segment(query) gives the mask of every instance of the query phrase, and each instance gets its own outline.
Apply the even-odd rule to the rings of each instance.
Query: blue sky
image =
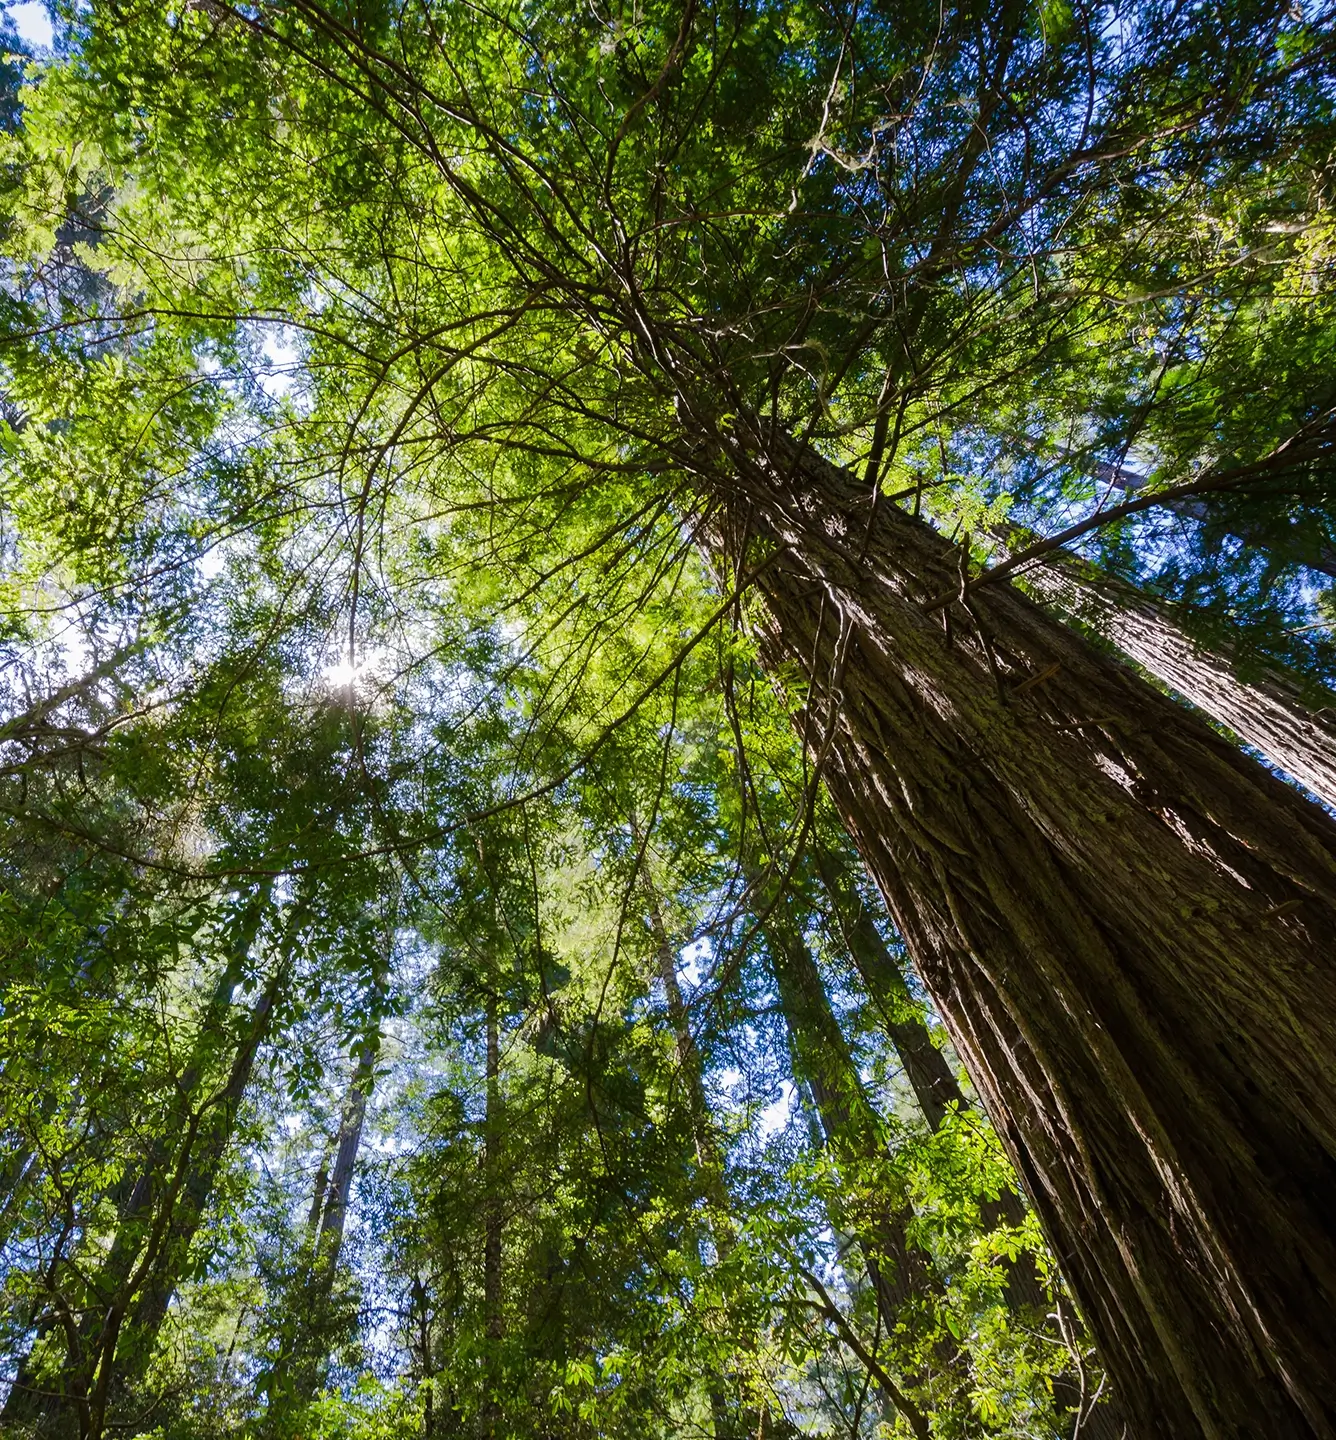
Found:
[[[4,7],[12,18],[20,37],[37,49],[49,48],[53,38],[52,25],[45,5],[38,0],[22,0],[22,4],[5,0]]]

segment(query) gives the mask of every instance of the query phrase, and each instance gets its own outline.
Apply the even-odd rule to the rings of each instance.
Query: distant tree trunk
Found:
[[[34,1139],[41,1126],[49,1120],[55,1109],[57,1097],[54,1089],[36,1099],[25,1124],[11,1113],[13,1142],[0,1165],[0,1250],[6,1245],[10,1237],[21,1224],[22,1203],[28,1184],[40,1171]]]
[[[720,1259],[726,1259],[735,1246],[724,1176],[724,1159],[710,1112],[704,1085],[704,1063],[691,1028],[690,1015],[678,980],[675,953],[664,921],[659,893],[647,873],[641,876],[647,899],[647,914],[659,976],[664,986],[667,1009],[678,1057],[678,1071],[687,1097],[696,1162],[708,1197],[715,1209],[707,1235]],[[716,1440],[755,1431],[750,1408],[731,1403],[718,1373],[705,1379]]]
[[[723,1162],[705,1094],[703,1061],[691,1028],[690,1018],[677,975],[675,954],[664,921],[658,893],[646,878],[648,918],[659,976],[664,986],[669,1022],[673,1031],[681,1081],[686,1093],[692,1127],[692,1137],[698,1163],[706,1179],[713,1200],[726,1201],[721,1191]]]
[[[379,1036],[372,1042],[362,1045],[343,1106],[332,1168],[329,1173],[316,1244],[315,1273],[318,1287],[326,1293],[332,1284],[341,1254],[352,1183],[364,1128],[368,1101],[374,1085],[374,1069],[379,1050]]]
[[[930,1129],[939,1130],[951,1109],[964,1114],[972,1108],[943,1053],[916,1012],[916,1006],[897,959],[887,946],[845,860],[828,849],[818,848],[814,859],[846,948],[879,1013]],[[1055,1319],[1069,1304],[1060,1293],[1054,1297],[1054,1318],[1050,1318],[1050,1300],[1029,1251],[1003,1261],[1006,1300],[1017,1317],[1046,1329],[1056,1345],[1068,1343]],[[1121,1440],[1125,1428],[1114,1396],[1088,1409],[1079,1384],[1067,1372],[1054,1380],[1054,1397],[1061,1410],[1069,1413],[1078,1435],[1086,1440]],[[1020,1227],[1027,1216],[1022,1196],[1009,1187],[980,1203],[981,1221],[988,1230]]]
[[[494,1440],[501,1434],[502,1414],[499,1391],[501,1380],[498,1347],[505,1334],[503,1303],[503,1237],[504,1215],[502,1199],[503,1123],[500,1078],[500,1038],[497,995],[494,987],[487,993],[485,1018],[486,1040],[485,1107],[483,1142],[484,1220],[483,1277],[484,1291],[484,1329],[490,1344],[482,1415],[484,1434]]]
[[[889,1173],[889,1155],[885,1125],[868,1098],[839,1023],[831,1009],[819,971],[806,944],[783,909],[782,899],[764,920],[763,929],[788,1033],[795,1070],[811,1089],[827,1144],[837,1163],[856,1182],[859,1172],[873,1165]],[[894,1334],[908,1300],[937,1288],[925,1253],[909,1245],[904,1228],[911,1214],[907,1202],[882,1195],[872,1208],[864,1207],[855,1229],[887,1334]]]
[[[421,1371],[421,1391],[423,1402],[423,1440],[433,1440],[435,1429],[433,1382],[435,1370],[431,1332],[431,1320],[427,1289],[419,1271],[413,1275],[411,1294],[411,1315],[417,1323],[416,1349]]]
[[[236,1113],[267,1025],[278,975],[257,1004],[235,1052],[228,1078],[221,1091],[209,1092],[205,1077],[227,1024],[233,996],[262,923],[269,896],[267,885],[250,897],[241,912],[229,946],[229,955],[203,1014],[195,1047],[177,1085],[187,1107],[157,1138],[120,1212],[118,1227],[105,1260],[88,1281],[88,1293],[76,1302],[77,1322],[65,1324],[67,1350],[57,1391],[23,1399],[30,1379],[24,1363],[0,1420],[8,1424],[20,1420],[58,1431],[63,1410],[82,1436],[99,1440],[114,1387],[145,1370],[162,1316],[153,1314],[151,1299],[155,1288],[170,1281],[173,1290],[186,1256],[179,1246],[183,1226],[192,1238],[232,1132]],[[136,1300],[150,1300],[147,1329],[126,1321]]]
[[[341,1109],[337,1136],[318,1169],[307,1223],[310,1262],[295,1296],[301,1311],[293,1316],[296,1331],[276,1359],[268,1376],[269,1410],[266,1424],[271,1432],[284,1433],[292,1415],[311,1402],[323,1379],[330,1341],[331,1305],[341,1256],[351,1192],[379,1050],[380,1034],[376,1031],[353,1046],[355,1062]]]
[[[815,864],[847,951],[882,1018],[884,1028],[904,1066],[905,1073],[930,1129],[939,1130],[951,1107],[966,1109],[969,1104],[948,1062],[917,1012],[917,1006],[896,959],[883,940],[874,917],[857,891],[856,881],[842,857],[823,847],[815,852]]]
[[[1310,1437],[1336,1434],[1336,1005],[1336,824],[1234,746],[1003,583],[966,589],[963,552],[788,436],[738,420],[723,434],[732,472],[712,480],[725,551],[740,572],[757,563],[762,659],[809,682],[797,722],[1035,1205],[1138,1435],[1170,1437]]]
[[[245,1034],[240,1038],[224,1089],[212,1099],[212,1113],[190,1157],[190,1163],[169,1220],[159,1255],[130,1311],[127,1331],[132,1343],[117,1350],[114,1381],[122,1387],[142,1380],[199,1230],[235,1132],[236,1120],[253,1072],[255,1059],[269,1032],[273,1009],[284,971],[280,961],[266,990],[256,1001]]]
[[[1049,552],[1023,570],[1023,584],[1046,602],[1090,625],[1141,666],[1247,742],[1329,805],[1336,806],[1336,708],[1314,710],[1293,677],[1276,666],[1249,682],[1237,678],[1231,655],[1201,647],[1182,629],[1169,605],[1065,550]],[[991,531],[1007,550],[1020,550],[1036,538],[1012,525]]]

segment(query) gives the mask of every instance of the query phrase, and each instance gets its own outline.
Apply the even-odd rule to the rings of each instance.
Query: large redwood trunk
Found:
[[[1183,629],[1167,604],[1063,550],[1047,553],[1023,571],[1024,585],[1046,602],[1087,623],[1145,669],[1234,732],[1329,805],[1336,806],[1336,722],[1330,710],[1316,711],[1306,703],[1300,686],[1282,670],[1273,668],[1249,683],[1237,678],[1231,656],[1200,647]],[[1021,549],[1030,537],[1009,527],[998,535],[1008,548]]]
[[[963,1113],[972,1108],[949,1064],[919,1015],[897,958],[888,948],[843,856],[820,848],[814,859],[846,948],[878,1011],[929,1127],[938,1131],[952,1108]],[[1055,1345],[1068,1346],[1070,1337],[1056,1321],[1070,1319],[1070,1301],[1058,1292],[1051,1303],[1030,1252],[1022,1252],[1013,1259],[1003,1259],[1006,1301],[1019,1321],[1043,1329]],[[1123,1440],[1125,1423],[1115,1395],[1095,1399],[1069,1371],[1053,1378],[1053,1394],[1059,1413],[1068,1416],[1072,1434],[1085,1440]],[[1008,1188],[980,1204],[981,1220],[989,1231],[1022,1225],[1027,1215],[1024,1203],[1015,1189]]]
[[[809,682],[800,718],[812,753],[1028,1189],[1138,1434],[1149,1436],[1328,1437],[1336,1425],[1336,935],[1336,824],[1190,714],[1005,585],[983,586],[963,603],[933,604],[962,590],[960,551],[781,433],[733,434],[730,475],[717,483],[726,548],[735,567],[773,557],[758,573],[765,662]]]

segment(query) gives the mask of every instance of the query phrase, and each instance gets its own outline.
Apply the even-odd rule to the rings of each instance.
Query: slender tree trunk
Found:
[[[664,921],[659,893],[647,873],[641,876],[647,898],[647,913],[659,976],[664,986],[669,1022],[673,1031],[681,1080],[686,1093],[691,1122],[692,1139],[698,1167],[708,1197],[716,1212],[709,1223],[708,1236],[719,1258],[726,1259],[735,1246],[724,1179],[724,1160],[709,1109],[704,1084],[704,1063],[691,1028],[690,1016],[678,979],[674,949]],[[706,1381],[715,1437],[720,1440],[750,1429],[750,1414],[731,1403],[718,1374],[711,1374]]]
[[[325,1292],[331,1287],[341,1253],[352,1183],[364,1128],[367,1106],[374,1082],[374,1068],[379,1049],[378,1042],[365,1046],[359,1056],[341,1114],[338,1136],[321,1214],[317,1241],[315,1270],[318,1284]]]
[[[770,911],[762,925],[788,1033],[795,1074],[805,1082],[815,1103],[825,1141],[835,1160],[844,1190],[856,1192],[853,1204],[842,1201],[836,1223],[851,1229],[858,1242],[883,1328],[889,1338],[917,1327],[911,1301],[942,1295],[942,1288],[927,1256],[909,1243],[905,1227],[912,1214],[904,1196],[888,1193],[889,1153],[884,1123],[869,1100],[842,1031],[833,1012],[818,967],[781,899]],[[968,1384],[968,1375],[953,1347],[942,1347],[941,1362],[955,1386]],[[898,1403],[916,1430],[926,1430],[926,1420],[897,1387]],[[870,1194],[857,1195],[872,1179]]]
[[[867,1096],[842,1031],[830,1005],[819,971],[805,942],[783,910],[782,900],[770,912],[762,925],[789,1037],[795,1071],[807,1082],[816,1105],[826,1142],[840,1169],[856,1184],[860,1172],[876,1166],[884,1177],[889,1168],[889,1152],[883,1123]],[[923,1296],[935,1287],[926,1256],[907,1242],[905,1227],[910,1214],[906,1201],[881,1194],[872,1206],[864,1208],[854,1227],[887,1333],[892,1335],[903,1320],[903,1308],[916,1295]]]
[[[677,976],[675,955],[664,921],[658,893],[646,878],[647,912],[659,976],[664,986],[669,1022],[673,1030],[681,1080],[686,1093],[692,1126],[692,1137],[698,1163],[706,1180],[711,1199],[727,1207],[722,1188],[723,1162],[705,1094],[703,1061],[691,1028],[690,1017]]]
[[[284,972],[280,963],[264,993],[256,1000],[247,1029],[238,1044],[226,1084],[214,1101],[209,1123],[190,1158],[190,1165],[171,1217],[160,1255],[130,1312],[129,1329],[135,1342],[126,1358],[117,1357],[117,1382],[126,1386],[142,1378],[201,1225],[235,1131],[236,1120],[254,1069],[255,1059],[269,1032],[273,1010]]]
[[[917,1013],[917,1006],[896,959],[882,939],[873,916],[857,892],[857,883],[842,859],[824,847],[816,852],[815,863],[846,949],[881,1016],[884,1028],[904,1066],[906,1076],[930,1129],[938,1131],[951,1108],[968,1109],[968,1102],[946,1058]]]
[[[257,1004],[233,1057],[228,1078],[221,1092],[208,1093],[205,1076],[227,1022],[232,998],[264,918],[269,896],[268,885],[252,895],[240,914],[225,963],[201,1020],[198,1040],[177,1085],[187,1110],[158,1137],[121,1210],[118,1227],[106,1259],[93,1276],[75,1328],[66,1327],[69,1340],[60,1393],[45,1395],[24,1418],[54,1425],[60,1409],[86,1411],[78,1421],[81,1435],[101,1436],[107,1404],[116,1388],[145,1370],[167,1303],[156,1316],[151,1305],[154,1290],[170,1281],[168,1301],[186,1257],[178,1242],[184,1229],[192,1240],[222,1157],[231,1138],[236,1113],[267,1025],[279,973]],[[144,1326],[126,1319],[135,1300],[149,1303]]]
[[[432,1440],[435,1431],[433,1381],[435,1371],[431,1335],[431,1321],[427,1290],[420,1273],[414,1273],[411,1294],[412,1312],[417,1321],[417,1347],[421,1368],[421,1386],[423,1402],[423,1440]]]
[[[503,1123],[500,1083],[500,1041],[497,994],[492,988],[486,998],[486,1084],[483,1149],[484,1200],[483,1204],[484,1236],[483,1269],[485,1334],[490,1343],[483,1411],[483,1434],[494,1438],[499,1436],[502,1416],[499,1395],[500,1375],[498,1347],[504,1335],[503,1290],[503,1210],[501,1198]]]
[[[1336,968],[1336,824],[1186,711],[1002,583],[965,591],[963,552],[892,505],[877,503],[855,479],[776,431],[740,437],[736,425],[724,436],[734,472],[716,483],[725,548],[739,570],[760,561],[761,647],[766,664],[808,676],[797,724],[1022,1178],[1139,1435],[1171,1437],[1332,1436],[1336,1420]]]
[[[1248,683],[1237,677],[1231,655],[1201,648],[1177,623],[1172,607],[1067,551],[1051,551],[1023,571],[1024,586],[1052,606],[1090,625],[1141,666],[1262,753],[1281,770],[1294,777],[1328,805],[1336,806],[1336,709],[1315,710],[1306,701],[1301,686],[1280,668],[1271,668]],[[1007,549],[1021,549],[1033,538],[1009,525],[992,531]]]
[[[275,1361],[268,1379],[270,1430],[282,1433],[292,1414],[311,1402],[322,1380],[329,1342],[330,1304],[338,1271],[351,1192],[379,1050],[379,1033],[353,1047],[356,1061],[343,1103],[337,1137],[318,1170],[307,1226],[311,1244],[309,1268],[298,1291],[302,1312],[294,1317],[296,1333]]]

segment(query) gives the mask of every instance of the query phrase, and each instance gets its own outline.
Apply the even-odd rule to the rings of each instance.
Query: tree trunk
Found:
[[[814,859],[849,955],[874,1002],[931,1130],[939,1130],[951,1109],[964,1114],[972,1108],[945,1057],[916,1011],[917,1007],[897,959],[883,939],[874,918],[858,892],[857,883],[843,859],[827,849],[818,849]],[[1038,1324],[1055,1344],[1067,1346],[1071,1304],[1060,1292],[1054,1296],[1052,1316],[1049,1297],[1030,1253],[1022,1252],[1014,1259],[1003,1258],[1006,1300],[1012,1312],[1024,1323]],[[1075,1434],[1087,1440],[1122,1440],[1124,1425],[1115,1396],[1089,1408],[1083,1386],[1066,1372],[1054,1378],[1054,1398],[1060,1414],[1067,1413]],[[987,1231],[1021,1226],[1027,1218],[1024,1202],[1015,1189],[1009,1187],[980,1203],[981,1220]]]
[[[352,1047],[356,1062],[345,1096],[330,1166],[328,1151],[318,1170],[307,1226],[310,1238],[310,1265],[296,1291],[301,1313],[293,1316],[294,1333],[274,1362],[267,1381],[269,1404],[266,1424],[269,1433],[285,1433],[294,1413],[310,1403],[321,1383],[330,1345],[331,1301],[339,1265],[352,1186],[379,1049],[379,1033]]]
[[[815,863],[846,949],[882,1018],[883,1025],[905,1069],[905,1073],[931,1131],[939,1130],[952,1106],[965,1110],[969,1104],[945,1057],[917,1013],[917,1007],[897,961],[881,937],[874,918],[858,894],[855,881],[841,858],[822,848],[815,854]]]
[[[117,1377],[120,1384],[130,1384],[142,1378],[202,1222],[235,1130],[236,1120],[254,1068],[255,1059],[268,1034],[275,1001],[283,972],[280,964],[265,991],[256,1002],[246,1032],[238,1044],[226,1084],[213,1101],[212,1115],[190,1158],[189,1168],[171,1216],[158,1260],[150,1272],[130,1315],[129,1327],[135,1344],[126,1357],[117,1356]]]
[[[808,693],[796,720],[1036,1207],[1138,1434],[1169,1437],[1332,1436],[1336,1416],[1336,984],[1336,824],[1189,713],[1002,583],[965,590],[962,552],[891,504],[877,504],[856,479],[776,431],[740,436],[741,423],[725,435],[733,473],[714,482],[725,551],[739,570],[757,561],[762,656],[781,676],[805,673]]]
[[[176,1087],[186,1103],[186,1112],[174,1117],[180,1130],[162,1130],[120,1211],[118,1227],[105,1260],[92,1277],[75,1326],[66,1325],[68,1340],[59,1393],[48,1393],[23,1416],[31,1423],[60,1429],[59,1412],[80,1410],[79,1433],[95,1437],[102,1435],[106,1408],[116,1388],[143,1373],[227,1145],[256,1052],[266,1032],[279,972],[258,1002],[233,1057],[223,1090],[207,1094],[205,1078],[231,1011],[233,995],[262,924],[272,887],[265,885],[250,897],[240,914],[225,963],[204,1012],[195,1045]],[[165,1288],[160,1313],[154,1306],[155,1293]],[[127,1323],[131,1305],[137,1302],[140,1311]],[[14,1420],[7,1403],[4,1421]]]
[[[673,1032],[682,1083],[686,1093],[692,1125],[692,1137],[698,1164],[706,1181],[710,1198],[727,1214],[727,1197],[723,1190],[723,1161],[705,1093],[703,1061],[690,1025],[690,1017],[677,977],[676,960],[663,918],[658,894],[646,877],[647,910],[659,976],[665,988],[668,1016]]]
[[[788,916],[781,913],[781,900],[762,923],[789,1038],[795,1072],[809,1085],[827,1145],[838,1166],[856,1186],[860,1172],[871,1166],[888,1171],[889,1154],[883,1122],[868,1098],[810,951]],[[892,1336],[904,1319],[903,1309],[913,1297],[936,1287],[925,1254],[909,1245],[904,1228],[909,1217],[907,1202],[884,1194],[870,1207],[864,1207],[854,1226],[886,1332]]]
[[[719,1259],[726,1259],[736,1246],[724,1176],[724,1159],[705,1093],[703,1060],[691,1028],[690,1015],[678,981],[675,955],[664,921],[658,892],[647,872],[641,876],[647,899],[647,914],[659,976],[664,985],[669,1021],[672,1028],[682,1081],[687,1096],[695,1154],[707,1197],[715,1210],[708,1222],[708,1235]],[[732,1436],[755,1433],[750,1407],[732,1404],[718,1373],[707,1376],[706,1385],[716,1440],[728,1440]],[[640,838],[633,821],[633,833]]]
[[[1052,606],[1090,625],[1134,661],[1262,753],[1273,764],[1302,783],[1329,806],[1336,804],[1336,709],[1313,710],[1293,678],[1277,667],[1248,683],[1235,676],[1231,655],[1202,649],[1177,623],[1171,606],[1066,551],[1052,551],[1024,569],[1023,584]],[[1034,538],[1009,525],[992,531],[1007,549],[1019,550]]]
[[[352,1183],[364,1128],[367,1105],[374,1083],[374,1068],[379,1046],[377,1041],[362,1048],[342,1109],[337,1143],[322,1210],[316,1248],[315,1270],[318,1284],[326,1292],[332,1284],[340,1256]]]
[[[484,1242],[483,1255],[484,1325],[488,1346],[482,1414],[483,1434],[493,1440],[500,1436],[502,1423],[500,1396],[501,1378],[499,1344],[504,1337],[503,1286],[503,1209],[501,1200],[503,1124],[500,1078],[500,1042],[497,993],[493,988],[486,997],[486,1081],[483,1151],[484,1196],[483,1201]]]
[[[484,1305],[486,1334],[490,1340],[500,1340],[504,1332],[502,1304],[502,1264],[503,1214],[500,1195],[502,1130],[500,1083],[500,1049],[497,1000],[494,992],[488,994],[486,1016],[486,1101],[483,1166],[485,1187],[484,1214]]]

